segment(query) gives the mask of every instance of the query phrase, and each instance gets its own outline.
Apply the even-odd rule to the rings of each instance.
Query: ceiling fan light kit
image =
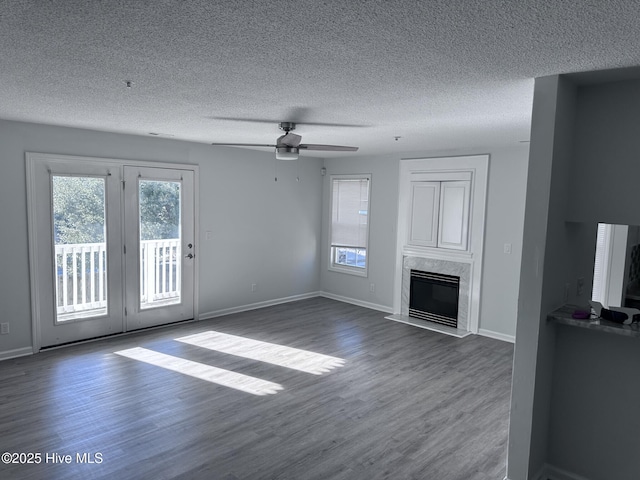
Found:
[[[285,146],[276,146],[276,159],[281,160],[297,160],[299,155],[299,149],[295,147]]]
[[[295,122],[281,122],[278,127],[286,133],[277,138],[276,144],[256,144],[234,143],[212,143],[212,145],[223,146],[265,147],[275,148],[276,159],[281,160],[298,160],[300,150],[331,151],[337,151],[354,152],[358,150],[358,147],[334,145],[310,144],[301,144],[302,136],[292,133],[296,126]]]

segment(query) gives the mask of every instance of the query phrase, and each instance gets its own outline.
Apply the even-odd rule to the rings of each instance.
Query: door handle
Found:
[[[186,258],[193,259],[194,257],[195,256],[191,253],[188,254],[184,257]]]

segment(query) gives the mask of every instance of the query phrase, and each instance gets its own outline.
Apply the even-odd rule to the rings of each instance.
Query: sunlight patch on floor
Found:
[[[114,352],[118,355],[161,367],[169,370],[249,393],[260,396],[274,394],[283,389],[282,385],[253,377],[173,356],[139,347]]]
[[[284,367],[317,375],[327,373],[336,368],[344,366],[345,362],[343,359],[300,349],[265,342],[228,334],[212,331],[205,332],[174,339],[177,341],[204,348]]]

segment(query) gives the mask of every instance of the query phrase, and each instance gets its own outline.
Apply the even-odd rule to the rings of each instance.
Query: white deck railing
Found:
[[[85,244],[55,245],[55,259],[57,275],[56,292],[58,319],[62,321],[89,316],[105,314],[107,306],[107,256],[105,243],[89,243]],[[178,302],[180,298],[181,270],[181,248],[179,239],[141,241],[140,281],[141,309]]]
[[[179,302],[181,286],[181,247],[179,239],[168,239],[164,240],[153,240],[141,241],[140,282],[141,308],[146,308]]]
[[[73,318],[79,313],[93,310],[97,311],[102,310],[106,311],[107,303],[106,258],[106,243],[89,243],[87,244],[68,244],[55,246],[55,258],[57,274],[56,291],[58,319],[61,320]]]

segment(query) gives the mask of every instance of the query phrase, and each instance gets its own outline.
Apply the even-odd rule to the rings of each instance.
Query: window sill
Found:
[[[368,277],[368,269],[364,268],[345,266],[341,266],[332,264],[328,268],[329,271],[348,274],[361,277]]]

